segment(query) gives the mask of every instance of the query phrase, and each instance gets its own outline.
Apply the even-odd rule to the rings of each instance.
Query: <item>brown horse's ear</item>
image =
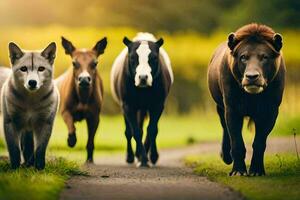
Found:
[[[131,46],[132,42],[133,41],[129,40],[126,36],[123,38],[123,43],[129,48]]]
[[[57,43],[53,42],[49,44],[41,53],[42,56],[48,60],[51,65],[54,63],[54,60],[56,56],[56,44]]]
[[[159,40],[155,42],[158,48],[160,48],[164,43],[164,42],[163,38],[160,38]]]
[[[11,42],[9,44],[9,54],[10,60],[12,65],[14,65],[17,60],[21,58],[24,54],[23,52],[15,43]]]
[[[234,33],[230,33],[228,37],[228,43],[227,43],[229,48],[230,48],[231,51],[234,50],[235,47],[238,43],[238,39],[237,41],[236,37]]]
[[[62,40],[62,46],[63,46],[65,50],[65,54],[69,55],[73,55],[72,54],[75,50],[76,49],[72,43],[68,40],[62,36],[61,38]]]
[[[273,43],[275,50],[279,52],[281,49],[283,44],[282,41],[282,37],[279,33],[275,33],[273,37]]]
[[[95,46],[93,47],[93,51],[95,51],[95,52],[97,56],[97,57],[102,54],[103,54],[105,49],[107,45],[107,39],[105,36],[104,38],[97,42]]]

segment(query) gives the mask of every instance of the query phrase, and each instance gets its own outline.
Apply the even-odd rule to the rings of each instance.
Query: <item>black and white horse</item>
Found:
[[[166,99],[173,81],[173,74],[169,58],[165,50],[161,47],[163,44],[163,39],[156,40],[152,34],[148,33],[140,33],[131,41],[125,36],[123,42],[127,47],[119,55],[114,62],[111,73],[111,84],[112,94],[114,98],[119,104],[123,111],[126,127],[125,133],[127,140],[127,156],[126,160],[129,164],[134,162],[134,156],[131,144],[132,135],[136,142],[136,151],[135,155],[140,162],[140,166],[144,167],[148,167],[148,153],[150,149],[149,158],[154,165],[158,159],[158,155],[156,143],[156,138],[158,131],[158,122],[163,111]],[[142,143],[143,129],[143,121],[148,114],[150,119],[144,144]]]

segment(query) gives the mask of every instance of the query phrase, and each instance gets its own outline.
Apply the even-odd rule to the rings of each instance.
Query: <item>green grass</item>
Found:
[[[238,191],[248,199],[253,200],[276,200],[284,199],[295,200],[300,198],[300,160],[297,160],[296,156],[291,154],[271,155],[267,155],[265,159],[265,164],[267,176],[259,177],[229,177],[228,174],[232,167],[225,165],[217,155],[206,154],[199,156],[191,156],[185,159],[188,166],[193,167],[195,173],[201,176],[207,176],[211,180],[218,182]]]
[[[52,158],[47,160],[47,164],[45,170],[41,171],[38,171],[33,168],[21,168],[17,170],[11,170],[9,164],[7,160],[0,160],[0,199],[11,200],[19,199],[30,200],[54,200],[58,199],[59,194],[64,187],[66,181],[70,176],[75,175],[85,175],[86,173],[80,170],[80,169],[76,163],[68,161],[63,158]]]

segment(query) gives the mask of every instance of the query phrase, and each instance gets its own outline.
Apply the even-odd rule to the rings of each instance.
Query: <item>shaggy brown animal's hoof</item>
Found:
[[[69,134],[68,139],[68,146],[72,148],[73,147],[75,146],[77,141],[76,134],[75,133],[73,134]]]
[[[246,162],[243,161],[239,162],[234,162],[232,171],[229,174],[229,176],[237,176],[235,175],[244,176],[248,176],[248,175],[245,163]]]

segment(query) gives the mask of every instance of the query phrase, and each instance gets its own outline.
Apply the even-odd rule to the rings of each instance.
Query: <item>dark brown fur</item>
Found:
[[[70,42],[63,38],[63,42],[62,43],[66,51],[72,58],[73,62],[73,67],[69,68],[67,72],[57,79],[58,86],[61,96],[60,111],[65,122],[68,128],[69,133],[68,144],[70,147],[74,147],[76,143],[76,129],[74,124],[76,121],[80,121],[84,119],[87,121],[88,130],[87,155],[87,162],[93,162],[94,138],[100,119],[99,117],[103,100],[103,85],[102,80],[96,68],[98,56],[103,53],[106,46],[106,38],[102,40],[102,46],[97,46],[99,42],[97,44],[92,50],[77,50]],[[87,85],[82,86],[82,82]]]
[[[246,165],[244,160],[246,151],[241,133],[244,117],[248,115],[255,124],[256,131],[253,146],[253,155],[249,172],[253,175],[264,175],[265,172],[263,160],[267,137],[273,128],[275,124],[278,113],[278,109],[281,104],[285,80],[285,66],[281,51],[282,43],[282,39],[280,35],[275,33],[272,29],[266,26],[257,24],[249,24],[229,35],[227,44],[223,43],[218,47],[213,56],[209,65],[208,74],[208,83],[211,94],[217,105],[217,109],[223,129],[223,138],[221,155],[225,163],[231,164],[233,160],[233,168],[230,175],[234,175],[238,173],[242,175],[247,173]]]

